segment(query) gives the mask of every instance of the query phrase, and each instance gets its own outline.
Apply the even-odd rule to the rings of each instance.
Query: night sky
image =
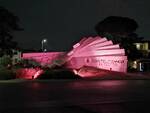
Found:
[[[145,39],[150,39],[150,15],[149,13],[150,9],[149,4],[150,6],[150,0],[0,0],[0,5],[6,7],[10,11],[20,18],[20,24],[25,30],[20,32],[15,32],[15,36],[14,40],[18,42],[21,47],[31,49],[39,49],[41,46],[41,41],[44,37],[48,39],[49,50],[54,51],[63,51],[70,50],[72,45],[73,44],[81,39],[82,37],[87,36],[95,35],[94,27],[96,23],[102,20],[108,16],[122,16],[129,17],[136,20],[139,25],[137,32],[139,36],[145,37]]]

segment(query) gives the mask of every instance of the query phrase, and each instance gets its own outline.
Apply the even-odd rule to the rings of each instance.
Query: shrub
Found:
[[[6,80],[11,79],[15,79],[16,77],[15,73],[13,71],[3,67],[0,67],[0,80]]]
[[[25,68],[36,67],[40,67],[40,64],[36,61],[32,59],[23,59],[21,60],[12,67],[17,69],[20,68]]]
[[[75,79],[80,78],[80,77],[76,75],[71,71],[67,69],[50,69],[48,70],[44,70],[46,71],[37,78],[40,79]]]
[[[4,55],[3,57],[0,57],[0,66],[8,67],[7,66],[7,65],[12,63],[12,59],[8,56]]]

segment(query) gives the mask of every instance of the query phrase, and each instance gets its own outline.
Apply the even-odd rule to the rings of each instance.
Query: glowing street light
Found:
[[[48,49],[44,48],[44,44],[46,47],[47,41],[47,39],[42,39],[41,43],[42,45],[41,49],[42,49],[43,52],[46,52],[47,50]]]

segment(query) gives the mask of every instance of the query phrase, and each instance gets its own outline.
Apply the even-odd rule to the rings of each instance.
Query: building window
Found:
[[[148,48],[150,51],[150,41],[148,44]]]
[[[136,47],[139,51],[140,49],[140,44],[138,43],[137,42]]]
[[[140,50],[144,50],[144,44],[141,44],[140,46]]]

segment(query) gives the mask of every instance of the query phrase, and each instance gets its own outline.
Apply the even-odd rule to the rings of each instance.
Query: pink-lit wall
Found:
[[[35,60],[43,65],[52,63],[53,60],[55,60],[64,54],[66,53],[64,52],[42,52],[40,53],[23,53],[22,56],[23,59],[31,59]]]
[[[93,57],[73,57],[68,63],[68,68],[74,69],[78,69],[84,66],[89,66],[98,68],[103,69],[114,71],[122,72],[126,72],[127,70],[127,57],[125,56],[97,56]]]

